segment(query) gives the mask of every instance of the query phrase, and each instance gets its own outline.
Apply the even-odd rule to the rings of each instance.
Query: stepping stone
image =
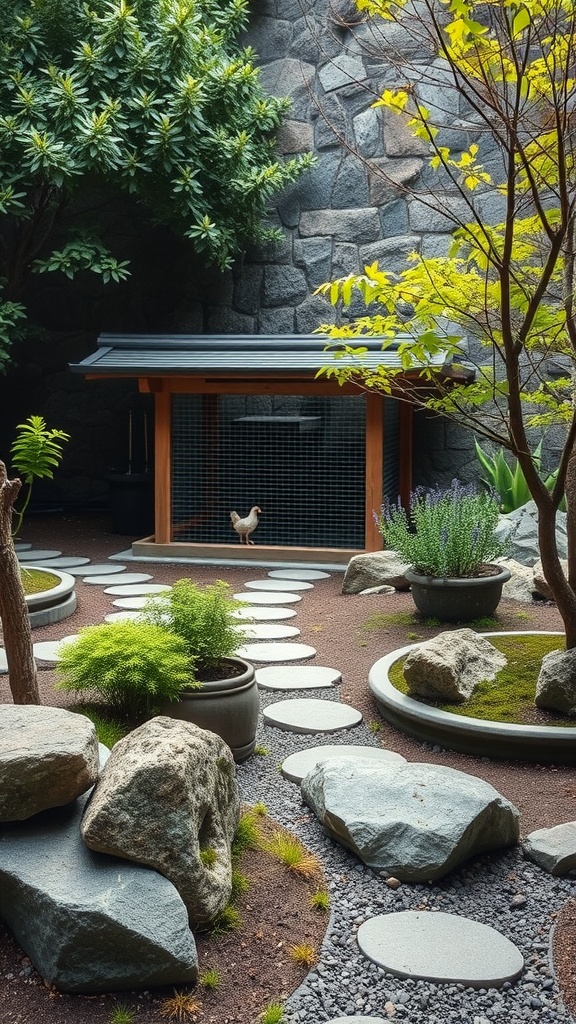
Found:
[[[327,1024],[390,1024],[390,1017],[385,1018],[361,1015],[354,1015],[350,1016],[343,1016],[331,1019]]]
[[[286,589],[286,583],[281,580],[268,579],[249,581],[245,583],[245,587],[259,591],[282,591]],[[290,586],[292,591],[301,591],[313,589],[313,584],[303,581],[291,581]]]
[[[230,613],[231,617],[238,619],[245,619],[258,621],[283,620],[295,617],[297,613],[295,609],[276,607],[264,607],[253,606],[246,608],[240,608],[236,609]]]
[[[403,756],[392,751],[377,747],[346,745],[324,745],[296,752],[290,755],[283,761],[281,766],[282,774],[290,781],[299,785],[304,777],[318,764],[334,758],[350,757],[383,761],[407,761]]]
[[[116,575],[107,575],[98,575],[84,579],[83,582],[89,584],[93,584],[101,586],[115,585],[118,581]],[[143,583],[152,579],[152,575],[145,573],[135,573],[125,572],[122,577],[123,584],[130,584]]]
[[[140,596],[151,595],[166,592],[172,590],[171,586],[163,584],[151,583],[143,583],[141,584],[124,584],[110,587],[105,589],[104,593],[120,597]]]
[[[125,571],[126,565],[94,564],[89,564],[82,568],[75,568],[73,567],[69,570],[72,575],[85,577],[94,576],[101,576],[105,574],[112,575]]]
[[[6,653],[4,649],[0,647],[0,674],[5,674],[8,672],[7,659]]]
[[[272,592],[268,593],[248,592],[241,592],[233,595],[236,600],[251,604],[276,605],[290,604],[300,602],[302,599],[301,595],[292,593],[278,593]]]
[[[69,569],[69,568],[88,564],[91,560],[87,557],[77,556],[62,556],[60,557],[45,559],[39,559],[34,563],[40,567]]]
[[[17,553],[20,552],[29,550],[33,547],[31,543],[21,542],[14,543],[14,548]]]
[[[305,569],[281,569],[279,570],[273,570],[268,573],[268,576],[274,579],[295,580],[314,580],[330,578],[331,574],[319,570]]]
[[[246,644],[236,650],[237,655],[250,661],[263,662],[284,662],[312,658],[317,654],[316,649],[308,645],[297,643],[265,642],[253,644]]]
[[[498,987],[517,978],[523,970],[524,962],[521,952],[513,943],[495,929],[462,916],[438,912],[404,911],[373,917],[360,926],[357,936],[360,949],[367,958],[398,977],[412,977],[433,982],[444,982],[484,988]]]
[[[78,639],[78,634],[74,634],[55,641],[44,641],[33,644],[33,652],[34,658],[44,662],[57,663],[60,659],[62,647],[69,643]]]
[[[246,639],[275,640],[286,639],[300,635],[301,631],[296,627],[292,626],[263,623],[250,624],[246,623],[233,627]]]
[[[142,610],[148,602],[148,597],[144,596],[135,596],[131,597],[118,598],[112,602],[114,607],[127,610]]]
[[[113,612],[106,615],[104,622],[111,623],[119,621],[131,621],[140,620],[141,617],[138,611],[132,611],[127,610],[123,611]]]
[[[342,678],[341,674],[338,670],[326,667],[305,665],[301,666],[280,666],[275,666],[257,669],[255,674],[258,687],[265,690],[298,690],[328,688],[340,682]]]
[[[37,559],[41,559],[43,560],[55,558],[61,556],[62,552],[58,550],[30,550],[32,549],[18,552],[18,560],[21,562],[28,562],[32,563]]]
[[[362,721],[362,714],[348,705],[336,702],[305,698],[282,701],[271,705],[263,710],[264,723],[291,732],[304,734],[331,733],[354,727]]]

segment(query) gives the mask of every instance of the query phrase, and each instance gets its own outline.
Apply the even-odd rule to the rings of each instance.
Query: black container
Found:
[[[144,473],[110,473],[107,478],[109,486],[109,498],[112,532],[116,533],[141,537],[154,534],[154,479],[152,475]]]

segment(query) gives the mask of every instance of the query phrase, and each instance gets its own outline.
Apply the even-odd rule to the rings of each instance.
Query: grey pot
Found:
[[[164,702],[161,708],[161,714],[187,721],[219,735],[230,747],[236,762],[243,762],[254,752],[260,706],[258,688],[256,684],[254,666],[238,657],[222,658],[224,664],[237,666],[237,674],[231,678],[219,679],[203,682],[201,688],[182,690],[180,700]]]
[[[470,621],[492,615],[501,600],[503,584],[511,578],[511,572],[505,566],[495,566],[500,572],[492,576],[467,578],[443,578],[423,576],[410,569],[406,569],[405,576],[410,583],[412,595],[417,610],[423,615],[445,621]]]

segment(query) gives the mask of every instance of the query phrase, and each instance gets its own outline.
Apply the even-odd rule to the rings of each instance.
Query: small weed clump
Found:
[[[182,991],[174,990],[173,996],[166,999],[162,1002],[160,1009],[160,1015],[167,1018],[170,1021],[174,1020],[182,1024],[189,1021],[195,1021],[201,1008],[201,1003],[192,995]]]
[[[70,709],[87,717],[92,721],[95,727],[99,742],[110,749],[129,732],[129,726],[110,714],[107,714],[101,706],[90,704],[79,704]]]
[[[393,626],[412,626],[419,622],[414,612],[398,612],[386,614],[377,613],[373,615],[363,623],[362,628],[365,632],[373,632]]]
[[[262,802],[258,802],[252,806],[253,813],[259,816],[266,816],[268,812],[266,805]]]
[[[297,963],[305,966],[309,968],[313,967],[317,962],[317,956],[316,952],[312,946],[306,943],[301,943],[290,948],[289,952],[292,959]]]
[[[330,900],[330,896],[327,890],[319,889],[310,896],[310,905],[315,909],[323,911],[327,911],[330,907],[331,902]]]
[[[237,929],[241,927],[242,921],[240,914],[234,905],[231,903],[224,907],[212,922],[209,927],[209,934],[215,937]]]
[[[377,720],[372,720],[368,723],[368,727],[371,733],[378,733],[381,729],[381,723]]]
[[[232,857],[237,858],[248,849],[254,849],[259,846],[260,838],[260,832],[257,817],[253,811],[246,811],[241,815],[232,843]]]
[[[278,830],[262,841],[261,845],[263,850],[279,860],[291,871],[304,877],[311,879],[318,875],[321,867],[317,857],[308,850],[296,837]]]
[[[250,884],[248,877],[241,872],[238,868],[233,866],[232,871],[232,887],[230,899],[232,903],[236,902],[248,889]]]
[[[205,848],[200,850],[199,856],[201,861],[204,866],[209,868],[213,867],[217,860],[217,854],[215,850],[210,847]]]
[[[198,980],[200,985],[208,991],[214,991],[220,983],[221,978],[219,970],[214,969],[208,969],[201,973]]]
[[[120,1002],[116,1004],[109,1018],[109,1024],[132,1024],[135,1018],[135,1012],[125,1003]]]
[[[269,753],[269,749],[262,745],[256,745],[254,749],[254,754],[261,756],[267,756]]]
[[[283,1004],[273,1002],[268,1004],[268,1005],[260,1015],[259,1020],[262,1024],[283,1024],[284,1018],[284,1009]]]

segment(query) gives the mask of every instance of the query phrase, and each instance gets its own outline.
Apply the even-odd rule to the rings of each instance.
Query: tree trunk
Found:
[[[538,511],[538,539],[543,572],[562,618],[566,635],[566,650],[576,648],[576,594],[573,587],[572,565],[576,554],[576,452],[574,450],[566,478],[567,527],[568,549],[569,579],[564,574],[557,549],[556,538],[556,510],[551,500],[537,501]]]
[[[11,530],[13,506],[21,487],[20,479],[8,480],[5,464],[0,460],[0,612],[9,676],[10,687],[15,704],[40,704],[36,667],[33,656],[31,628],[20,572],[20,568],[12,539]]]

